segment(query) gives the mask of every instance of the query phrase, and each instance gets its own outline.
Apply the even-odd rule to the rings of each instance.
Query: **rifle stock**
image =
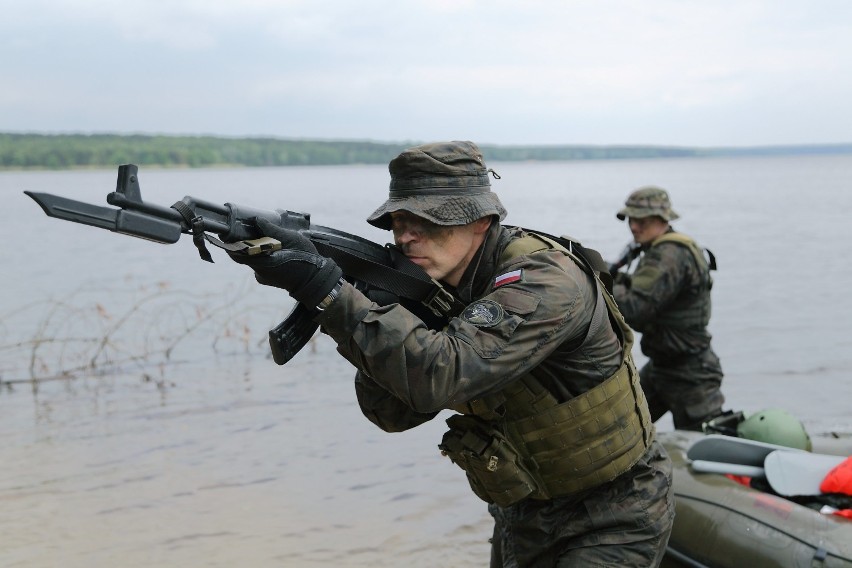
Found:
[[[25,191],[49,216],[165,244],[177,243],[183,233],[191,235],[202,259],[214,262],[204,243],[242,254],[265,254],[281,248],[278,241],[263,237],[256,225],[257,218],[264,218],[283,228],[301,232],[315,245],[319,254],[331,258],[340,266],[346,279],[352,283],[385,291],[392,297],[410,300],[427,307],[434,317],[444,318],[458,311],[459,306],[452,296],[420,268],[392,248],[335,229],[311,224],[310,214],[283,210],[262,210],[230,203],[219,204],[187,196],[170,207],[143,202],[136,164],[119,165],[116,191],[107,194],[107,203],[118,208],[103,207],[47,193]],[[284,321],[269,332],[270,347],[276,364],[283,365],[299,352],[315,333],[318,325],[313,319],[316,312],[298,304]]]

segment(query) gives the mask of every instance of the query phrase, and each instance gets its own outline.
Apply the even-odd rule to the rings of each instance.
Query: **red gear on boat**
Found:
[[[840,493],[852,495],[852,456],[851,456],[835,467],[829,472],[821,483],[820,488],[821,492],[826,493]]]

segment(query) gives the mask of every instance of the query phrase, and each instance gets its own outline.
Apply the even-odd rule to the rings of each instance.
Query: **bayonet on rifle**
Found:
[[[213,261],[205,242],[240,254],[266,254],[281,248],[281,243],[260,233],[255,222],[261,217],[283,228],[301,232],[314,244],[319,254],[334,259],[350,282],[385,291],[398,298],[416,313],[419,307],[426,306],[431,314],[420,313],[423,318],[448,318],[460,312],[463,306],[445,289],[393,247],[383,246],[357,236],[311,223],[309,214],[283,210],[263,210],[227,203],[223,205],[187,196],[170,207],[147,203],[142,200],[136,164],[119,165],[116,190],[107,195],[107,202],[118,208],[107,208],[47,193],[24,191],[51,217],[92,226],[165,244],[176,243],[182,234],[191,234],[202,260]],[[275,361],[283,365],[309,340],[319,325],[313,321],[314,313],[298,304],[285,321],[270,332],[270,343]]]

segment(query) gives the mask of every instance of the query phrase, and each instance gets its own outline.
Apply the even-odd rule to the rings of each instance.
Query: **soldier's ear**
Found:
[[[474,234],[482,234],[488,230],[492,222],[492,216],[487,216],[477,220],[472,223],[474,230]]]

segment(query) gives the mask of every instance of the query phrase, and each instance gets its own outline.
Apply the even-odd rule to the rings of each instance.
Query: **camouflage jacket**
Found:
[[[645,246],[635,271],[629,281],[615,284],[613,293],[620,310],[628,324],[642,335],[640,346],[643,353],[657,363],[677,363],[680,358],[703,351],[710,345],[711,337],[707,329],[711,308],[710,292],[712,285],[709,268],[702,254],[700,260],[688,246],[673,242],[656,242]]]
[[[561,400],[568,400],[605,380],[619,368],[624,355],[618,337],[609,324],[593,329],[584,349],[578,350],[589,332],[592,314],[599,295],[594,280],[563,251],[546,250],[499,262],[501,253],[509,243],[524,233],[495,223],[454,293],[468,307],[442,330],[430,330],[419,318],[398,304],[378,306],[353,287],[345,284],[338,299],[318,317],[324,331],[338,343],[338,351],[357,368],[356,392],[365,416],[386,431],[399,431],[414,427],[434,417],[438,412],[496,392],[530,372]],[[521,278],[500,286],[500,277],[510,273]]]

